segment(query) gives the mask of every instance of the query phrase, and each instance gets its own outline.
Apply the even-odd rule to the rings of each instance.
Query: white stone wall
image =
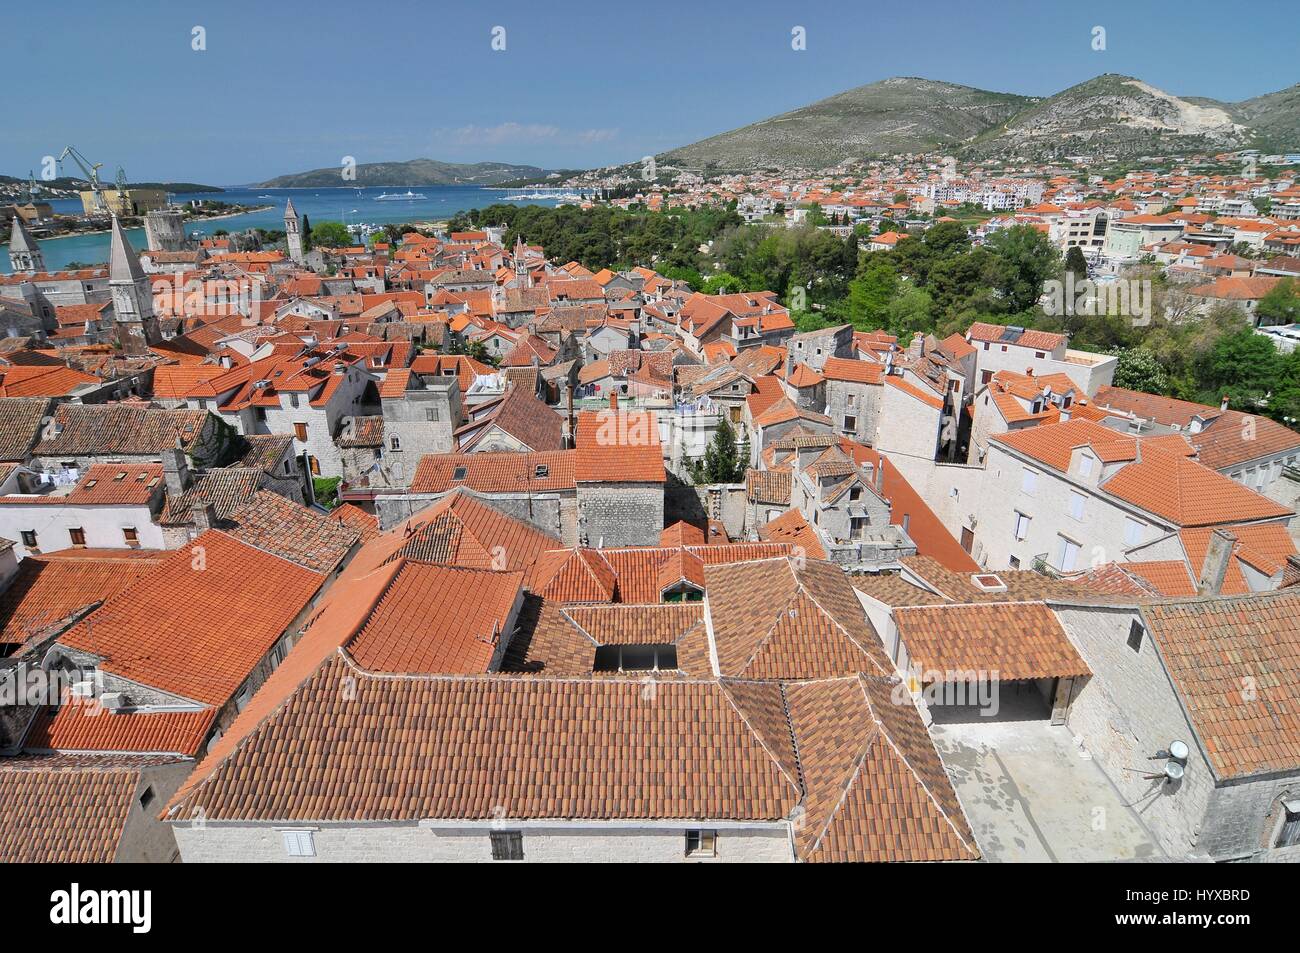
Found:
[[[149,507],[120,505],[83,506],[35,503],[0,505],[0,537],[15,541],[15,550],[21,559],[31,554],[22,543],[22,530],[37,531],[38,550],[42,553],[55,552],[73,547],[69,532],[71,528],[82,528],[85,533],[85,546],[89,548],[129,549],[122,532],[124,527],[134,527],[138,535],[138,548],[157,550],[168,548],[163,529],[155,524]]]
[[[467,824],[459,827],[419,826],[412,824],[287,824],[279,826],[209,822],[201,828],[186,824],[173,825],[183,862],[491,862],[490,826]],[[668,863],[685,861],[685,832],[689,822],[679,827],[594,823],[586,825],[502,824],[500,829],[523,831],[524,862],[649,862]],[[784,822],[728,828],[717,823],[701,821],[697,826],[718,830],[717,855],[704,862],[792,862],[793,856],[788,827]],[[287,857],[281,833],[282,829],[313,830],[316,857]]]
[[[891,456],[900,455],[933,461],[936,454],[943,412],[893,386],[885,385],[882,390],[876,436],[873,444],[876,449]]]
[[[985,468],[985,491],[980,494],[976,540],[984,553],[983,565],[994,570],[1009,567],[1012,556],[1019,559],[1021,569],[1033,568],[1033,557],[1046,553],[1048,563],[1056,569],[1061,535],[1081,546],[1073,570],[1087,570],[1091,565],[1122,560],[1127,549],[1125,518],[1139,520],[1145,525],[1138,546],[1171,532],[1173,526],[1098,490],[1097,479],[1101,470],[1099,462],[1094,464],[1091,479],[1074,473],[1064,474],[1038,462],[1018,457],[996,442],[991,442]],[[1085,496],[1081,520],[1073,517],[1070,511],[1072,491]],[[1016,513],[1031,517],[1024,540],[1016,540]],[[1023,490],[1023,471],[1028,468],[1035,473],[1033,492]],[[1147,554],[1144,559],[1163,558]]]
[[[1205,850],[1198,843],[1206,808],[1215,784],[1211,770],[1200,751],[1149,633],[1144,633],[1140,649],[1136,652],[1127,646],[1130,624],[1138,616],[1132,609],[1071,608],[1057,607],[1057,615],[1094,676],[1078,682],[1066,725],[1074,733],[1170,856],[1183,857]],[[1161,772],[1165,760],[1148,760],[1175,740],[1186,742],[1191,752],[1184,778],[1176,790],[1165,783],[1144,779],[1143,774]]]

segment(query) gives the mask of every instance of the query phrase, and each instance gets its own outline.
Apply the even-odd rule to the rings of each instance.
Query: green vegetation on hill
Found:
[[[495,185],[504,182],[545,175],[545,170],[538,167],[491,162],[468,164],[442,162],[427,158],[398,162],[361,163],[355,166],[355,178],[344,180],[342,166],[318,169],[280,176],[251,186],[257,188],[384,186]]]

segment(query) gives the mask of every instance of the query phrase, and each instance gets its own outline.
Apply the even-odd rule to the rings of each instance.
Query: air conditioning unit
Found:
[[[129,705],[128,697],[123,692],[107,692],[100,696],[100,703],[103,708],[112,711],[120,711],[126,709]]]

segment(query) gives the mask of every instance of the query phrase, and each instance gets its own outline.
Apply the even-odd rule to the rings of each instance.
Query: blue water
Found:
[[[427,197],[421,200],[375,201],[375,197],[384,193],[403,193],[409,189],[405,186],[361,188],[279,189],[229,189],[220,193],[178,193],[173,200],[179,204],[194,199],[210,199],[239,205],[268,205],[272,208],[223,219],[192,222],[187,225],[188,232],[209,235],[219,229],[234,232],[254,227],[283,230],[285,200],[291,196],[298,214],[306,215],[312,224],[328,221],[377,224],[430,221],[448,218],[460,210],[482,207],[503,201],[508,192],[476,186],[408,187],[412,191]],[[39,240],[47,268],[53,271],[63,269],[71,262],[100,263],[108,258],[109,235],[105,233]],[[51,201],[56,213],[80,214],[82,204],[76,198]],[[137,252],[145,247],[144,228],[127,230],[128,237]],[[8,255],[0,255],[0,273],[10,273]],[[556,205],[554,200],[528,200],[525,204]]]

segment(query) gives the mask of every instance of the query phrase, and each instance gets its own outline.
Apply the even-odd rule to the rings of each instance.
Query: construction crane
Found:
[[[104,214],[109,214],[109,209],[103,194],[103,185],[100,180],[98,171],[104,163],[90,163],[74,146],[69,145],[63,151],[58,158],[59,167],[62,172],[62,162],[70,156],[86,177],[90,185],[93,196],[92,204],[95,211]]]

